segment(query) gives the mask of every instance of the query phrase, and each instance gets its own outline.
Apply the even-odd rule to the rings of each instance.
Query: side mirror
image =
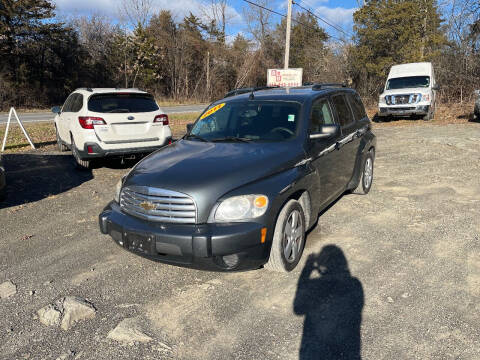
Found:
[[[186,127],[188,133],[190,133],[192,129],[194,124],[187,124]]]
[[[52,107],[51,111],[53,112],[51,113],[60,114],[61,112],[61,108],[58,106],[54,106],[55,107]]]
[[[334,136],[337,135],[340,129],[339,125],[336,125],[333,124],[329,125],[322,125],[317,133],[310,134],[309,138],[312,139],[326,139]]]
[[[436,85],[432,86],[432,90],[437,91],[441,90],[440,89],[440,86],[438,84],[434,84]]]

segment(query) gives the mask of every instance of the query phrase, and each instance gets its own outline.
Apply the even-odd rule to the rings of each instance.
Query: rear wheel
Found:
[[[356,194],[366,195],[370,191],[373,181],[373,175],[374,155],[374,151],[370,150],[367,154],[362,167],[360,179],[359,183],[357,188],[352,192]]]
[[[67,146],[64,144],[59,135],[58,130],[56,127],[56,138],[58,150],[61,152],[64,152],[68,150]]]
[[[72,153],[74,160],[75,167],[80,170],[85,170],[90,169],[91,165],[91,161],[89,160],[83,160],[81,159],[74,141],[73,137],[72,136],[71,145],[72,149]]]
[[[290,200],[285,205],[280,212],[276,223],[270,255],[269,261],[265,264],[265,268],[273,271],[282,272],[288,272],[294,269],[297,265],[303,253],[305,242],[305,218],[303,210],[299,202],[295,200]]]

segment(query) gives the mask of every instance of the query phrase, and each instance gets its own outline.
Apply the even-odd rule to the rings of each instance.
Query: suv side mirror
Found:
[[[188,133],[190,133],[192,129],[194,124],[187,124],[186,127]]]
[[[337,135],[340,129],[339,125],[331,124],[329,125],[324,125],[320,126],[319,132],[314,133],[309,136],[310,139],[326,139],[334,136]]]
[[[440,86],[438,84],[434,84],[436,85],[432,86],[432,90],[437,91],[441,90],[440,89]]]
[[[54,106],[55,107],[52,107],[51,111],[53,112],[51,113],[60,114],[61,112],[61,108],[58,106]]]

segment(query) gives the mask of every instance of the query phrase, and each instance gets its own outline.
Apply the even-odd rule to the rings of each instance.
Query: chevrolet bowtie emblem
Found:
[[[144,209],[144,210],[149,211],[154,210],[156,209],[156,205],[150,202],[147,202],[145,201],[141,203],[138,205]]]

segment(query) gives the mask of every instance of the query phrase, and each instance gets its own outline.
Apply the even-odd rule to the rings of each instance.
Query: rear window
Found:
[[[354,115],[356,121],[357,121],[361,120],[367,116],[364,106],[359,95],[355,93],[356,94],[349,94],[347,95],[349,99]]]
[[[348,104],[347,103],[344,95],[337,95],[332,98],[332,101],[337,111],[338,116],[338,120],[340,124],[342,127],[348,125],[354,121],[352,113]]]
[[[125,93],[127,94],[100,94],[91,96],[88,102],[88,110],[93,112],[104,113],[139,113],[156,111],[159,109],[152,95],[146,94]]]

